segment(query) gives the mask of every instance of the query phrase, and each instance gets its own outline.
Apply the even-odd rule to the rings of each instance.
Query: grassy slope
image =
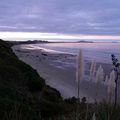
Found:
[[[55,117],[54,120],[60,119],[71,120],[75,120],[76,116],[76,106],[78,106],[76,98],[67,99],[63,101],[61,96],[59,92],[57,90],[46,85],[45,80],[39,76],[37,72],[32,68],[30,66],[19,60],[10,47],[10,44],[7,43],[0,40],[0,120],[41,120],[41,117]],[[83,120],[85,119],[90,120],[92,117],[93,113],[95,113],[97,117],[98,120],[108,120],[109,117],[110,119],[109,120],[120,120],[120,106],[119,106],[115,109],[106,103],[99,104],[86,104],[84,99],[82,100],[84,101],[79,104],[79,118]],[[59,117],[59,116],[62,112],[64,114],[63,115]],[[87,119],[86,117],[87,114]],[[88,109],[87,106],[88,105]]]
[[[1,40],[0,41],[0,118],[3,119],[18,119],[18,118],[23,120],[26,119],[26,120],[29,119],[29,120],[36,119],[36,120],[41,116],[39,115],[46,116],[51,116],[51,115],[59,113],[61,109],[61,107],[60,105],[62,101],[62,98],[59,92],[56,90],[46,85],[45,80],[39,76],[37,72],[32,68],[28,65],[18,59],[17,57],[13,52],[9,44]]]

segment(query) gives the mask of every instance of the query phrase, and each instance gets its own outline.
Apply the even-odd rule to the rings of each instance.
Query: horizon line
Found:
[[[88,34],[71,34],[59,33],[55,33],[39,32],[13,32],[7,31],[9,32],[0,32],[0,38],[3,39],[7,40],[8,38],[8,40],[11,39],[22,39],[20,40],[25,39],[23,40],[28,39],[36,39],[51,40],[76,40],[74,41],[79,40],[87,40],[85,39],[91,40],[89,39],[97,41],[98,39],[98,41],[101,40],[120,40],[120,35],[99,35],[95,34],[97,35],[93,34],[95,35],[91,34],[92,35]]]

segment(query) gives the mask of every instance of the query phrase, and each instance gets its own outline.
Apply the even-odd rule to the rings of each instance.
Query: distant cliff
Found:
[[[25,44],[31,44],[44,43],[48,43],[48,41],[44,40],[28,40],[24,41],[6,41],[12,45]]]

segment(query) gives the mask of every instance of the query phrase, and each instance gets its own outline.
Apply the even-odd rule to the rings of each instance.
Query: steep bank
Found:
[[[0,118],[4,120],[5,118],[15,120],[13,119],[31,120],[35,120],[39,119],[40,116],[51,116],[60,113],[62,110],[61,103],[62,105],[62,99],[61,95],[57,90],[46,85],[45,80],[41,77],[39,75],[35,70],[25,63],[19,60],[18,58],[13,52],[10,45],[4,41],[0,40]]]

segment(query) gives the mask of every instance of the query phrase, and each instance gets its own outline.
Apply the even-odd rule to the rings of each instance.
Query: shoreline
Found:
[[[77,96],[77,84],[75,79],[76,71],[76,63],[75,65],[76,60],[75,55],[68,54],[64,53],[60,53],[52,51],[50,51],[46,49],[38,49],[26,48],[26,46],[24,45],[15,45],[17,46],[13,46],[13,50],[15,53],[19,58],[20,59],[30,65],[35,69],[36,69],[39,74],[45,79],[47,84],[54,88],[55,88],[60,91],[61,95],[65,98],[74,97],[72,96]],[[81,82],[80,87],[80,98],[85,97],[90,101],[94,101],[96,96],[95,97],[96,86],[94,82],[88,80],[90,78],[88,77],[91,61],[85,60],[85,64],[86,72],[85,70],[86,76],[85,78],[86,80]],[[99,89],[99,94],[96,99],[102,101],[100,100],[106,99],[107,101],[107,89],[105,85],[103,84],[102,83],[99,87],[102,89]],[[98,64],[102,64],[106,72],[105,71],[106,75],[108,71],[111,71],[111,67],[109,64],[97,63],[97,67],[100,65]]]

